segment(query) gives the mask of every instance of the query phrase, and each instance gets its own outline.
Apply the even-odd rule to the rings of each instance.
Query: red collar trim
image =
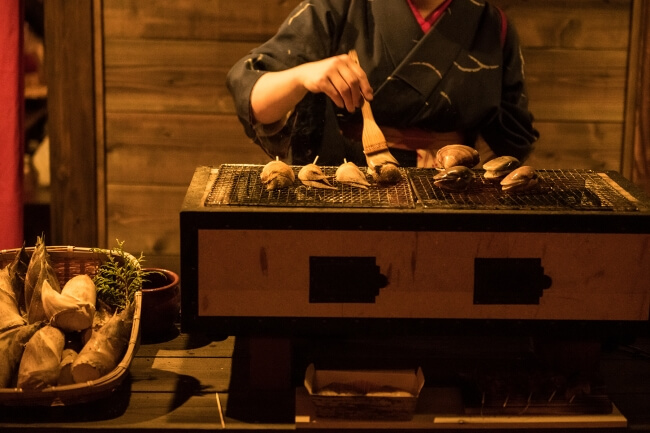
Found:
[[[416,6],[414,5],[412,0],[406,0],[412,11],[418,23],[422,29],[424,33],[427,33],[433,25],[441,16],[450,4],[452,0],[446,0],[427,17],[422,17]]]

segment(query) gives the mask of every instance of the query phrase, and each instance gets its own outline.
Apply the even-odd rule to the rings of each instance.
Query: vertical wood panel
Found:
[[[106,177],[105,114],[104,106],[105,102],[104,93],[104,66],[103,9],[102,4],[102,0],[93,0],[93,42],[94,54],[93,58],[94,72],[95,118],[96,158],[97,228],[97,238],[96,247],[106,248],[110,247],[107,242],[107,225],[106,214],[107,208]]]
[[[630,114],[627,129],[630,133],[626,138],[626,146],[623,160],[626,175],[631,176],[632,181],[650,194],[650,26],[650,3],[646,1],[636,0],[635,5],[636,18],[634,22],[634,30],[631,37],[636,41],[634,55],[631,59],[629,95],[630,101],[628,105]]]
[[[47,244],[67,244],[81,246],[95,246],[97,239],[97,201],[95,141],[93,52],[92,3],[86,0],[49,0],[44,2],[46,53],[46,65],[48,77],[48,87],[49,133],[50,137],[52,206],[51,213],[53,239],[45,240]]]

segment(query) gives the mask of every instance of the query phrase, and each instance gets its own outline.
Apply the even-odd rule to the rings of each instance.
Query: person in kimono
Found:
[[[516,31],[501,10],[481,0],[307,0],[299,4],[282,24],[276,35],[237,62],[228,73],[227,83],[246,133],[273,158],[279,157],[297,165],[311,163],[318,156],[318,165],[340,165],[345,159],[362,166],[366,163],[361,142],[362,119],[359,108],[364,100],[368,102],[395,158],[404,166],[430,166],[437,149],[447,144],[458,143],[479,148],[483,161],[495,156],[508,155],[524,160],[528,157],[539,134],[533,126],[533,116],[529,111],[524,79],[524,63]],[[353,49],[358,53],[358,64],[348,53]]]

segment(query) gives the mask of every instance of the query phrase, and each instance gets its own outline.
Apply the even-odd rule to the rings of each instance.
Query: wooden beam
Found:
[[[632,14],[630,22],[630,42],[628,50],[627,63],[627,88],[625,98],[625,115],[623,125],[623,140],[621,152],[621,174],[631,180],[632,168],[634,164],[634,134],[636,127],[636,114],[637,94],[641,89],[637,88],[637,83],[641,72],[640,68],[641,50],[643,45],[641,39],[641,24],[643,4],[641,0],[635,0],[632,4]]]
[[[93,26],[94,70],[95,132],[96,166],[97,240],[96,245],[103,248],[114,247],[115,243],[109,243],[107,237],[107,212],[106,205],[107,201],[106,184],[106,126],[104,82],[104,53],[103,0],[93,0]]]
[[[47,244],[73,245],[86,247],[97,246],[97,205],[95,129],[95,116],[93,60],[93,3],[85,0],[49,0],[44,2],[47,80],[48,87],[49,131],[51,146],[51,183],[52,201],[51,205],[52,239],[46,240]]]
[[[625,135],[623,154],[623,174],[630,178],[634,183],[644,189],[646,193],[650,195],[650,89],[650,31],[647,27],[650,23],[650,5],[640,0],[636,0],[634,7],[634,19],[632,25],[631,40],[634,40],[635,50],[630,52],[630,67]]]

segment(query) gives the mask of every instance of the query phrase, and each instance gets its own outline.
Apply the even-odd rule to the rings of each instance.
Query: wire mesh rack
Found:
[[[503,192],[498,181],[484,178],[484,170],[475,170],[473,179],[467,189],[459,192],[444,190],[435,185],[433,177],[438,171],[434,169],[409,169],[408,174],[418,203],[427,208],[472,209],[492,210],[497,209],[512,210],[521,209],[547,211],[573,210],[592,211],[635,211],[639,210],[635,199],[613,181],[606,173],[589,170],[572,169],[568,170],[538,170],[539,181],[535,188],[521,192]]]
[[[253,206],[312,207],[383,208],[415,208],[415,202],[409,182],[404,169],[400,169],[402,174],[402,181],[393,185],[382,185],[372,182],[364,167],[359,167],[372,184],[366,188],[357,187],[331,180],[333,189],[325,189],[306,186],[296,177],[301,167],[292,165],[296,179],[292,186],[268,191],[261,181],[260,176],[263,166],[257,165],[243,165],[225,164],[220,166],[216,177],[205,200],[205,206],[232,205]],[[323,166],[321,168],[325,175],[334,177],[337,167]]]
[[[412,209],[417,205],[426,208],[448,209],[562,211],[606,211],[629,212],[639,210],[638,201],[609,177],[606,172],[578,169],[537,170],[540,180],[534,189],[521,192],[507,192],[502,190],[499,182],[484,177],[484,170],[474,170],[474,178],[464,191],[449,191],[436,186],[433,179],[438,170],[422,168],[400,168],[403,180],[393,186],[374,183],[364,167],[359,167],[371,183],[368,188],[360,188],[332,180],[333,189],[316,188],[304,185],[297,177],[300,166],[291,166],[297,179],[288,187],[268,191],[259,178],[264,165],[224,164],[218,170],[205,201],[205,206],[237,205],[243,206],[347,208],[383,208]],[[337,167],[322,166],[324,174],[334,179]]]

